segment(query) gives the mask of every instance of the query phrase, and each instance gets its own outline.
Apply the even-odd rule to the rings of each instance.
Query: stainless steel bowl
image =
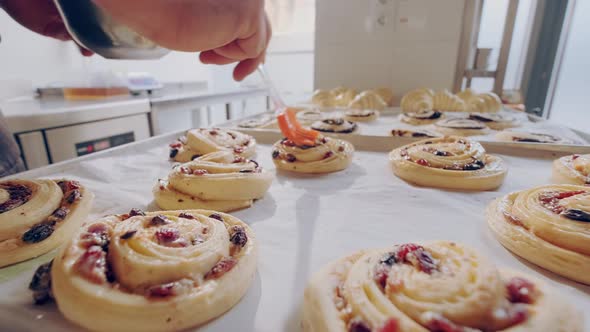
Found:
[[[169,50],[161,47],[150,40],[140,35],[126,26],[118,23],[107,13],[89,0],[54,0],[70,34],[79,44],[92,51],[106,58],[117,59],[155,59],[160,58],[169,52]]]

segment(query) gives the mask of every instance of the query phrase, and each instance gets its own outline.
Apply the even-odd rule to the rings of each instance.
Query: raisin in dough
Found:
[[[168,210],[191,209],[213,209],[217,211],[227,212],[249,207],[253,204],[254,200],[262,198],[268,190],[274,177],[272,173],[260,167],[256,161],[237,156],[227,151],[221,151],[202,156],[190,162],[175,166],[168,179],[160,179],[153,188],[153,192],[156,203],[161,209]]]
[[[92,331],[177,331],[200,325],[230,310],[244,295],[252,283],[256,269],[257,245],[253,232],[245,223],[230,215],[206,210],[173,211],[146,213],[134,209],[129,214],[108,216],[87,224],[61,251],[51,266],[52,291],[60,312],[70,321]]]
[[[278,169],[301,173],[327,173],[339,171],[345,169],[351,164],[354,151],[353,145],[346,141],[327,137],[321,137],[317,141],[315,146],[298,146],[293,142],[285,138],[273,145],[273,149],[272,156],[274,163]]]
[[[402,179],[421,186],[452,189],[482,191],[495,189],[501,185],[506,175],[507,170],[503,162],[499,157],[488,155],[482,146],[477,142],[460,137],[443,137],[423,140],[403,146],[392,151],[389,156],[394,173]]]
[[[228,151],[245,158],[249,158],[255,154],[256,145],[256,141],[252,136],[244,134],[238,131],[215,128],[211,129],[203,128],[188,130],[186,136],[182,137],[176,142],[170,144],[170,158],[178,162],[188,162],[196,158],[211,152],[224,151]]]
[[[494,331],[526,331],[579,332],[583,330],[582,316],[553,289],[539,279],[509,270],[499,270],[493,263],[470,248],[451,242],[438,241],[424,244],[404,244],[382,249],[363,250],[330,263],[311,278],[304,293],[302,325],[305,332],[379,331],[383,332]]]
[[[487,216],[488,224],[499,241],[508,249],[517,255],[533,263],[553,272],[576,281],[590,285],[590,188],[584,186],[568,185],[548,185],[511,193],[492,202],[487,209]]]
[[[573,155],[565,156],[558,159],[553,162],[553,183],[565,184],[590,185],[590,154],[580,155]]]
[[[76,232],[87,216],[90,211],[93,199],[93,195],[76,181],[60,180],[7,180],[0,182],[0,267],[12,264],[33,258],[49,252],[59,246]]]

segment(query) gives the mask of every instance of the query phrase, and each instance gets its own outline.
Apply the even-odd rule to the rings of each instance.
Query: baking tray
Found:
[[[515,142],[503,142],[497,141],[493,136],[498,132],[492,129],[490,134],[478,136],[473,136],[470,138],[482,142],[487,142],[499,144],[511,147],[521,147],[525,149],[558,151],[561,150],[573,151],[586,150],[575,148],[582,146],[590,146],[590,134],[574,130],[543,119],[537,116],[523,112],[506,109],[503,112],[509,112],[523,122],[521,127],[512,128],[516,131],[523,130],[528,130],[561,136],[577,143],[575,144],[557,144],[537,143]],[[351,134],[346,134],[346,137],[357,135],[372,137],[388,137],[401,145],[405,144],[413,140],[419,140],[419,138],[409,140],[402,137],[392,137],[390,133],[392,129],[425,129],[433,131],[429,126],[414,126],[409,124],[401,123],[398,119],[401,109],[398,107],[390,107],[381,112],[381,116],[375,121],[371,122],[358,122],[358,131]],[[272,116],[274,114],[269,112],[265,112],[243,118],[229,121],[222,125],[225,126],[240,129],[239,124],[245,121],[258,119],[264,117]],[[342,113],[344,109],[333,108],[321,110],[327,115],[333,115],[337,116]],[[278,128],[275,122],[272,127],[260,128],[253,128],[250,130],[278,132]],[[460,116],[464,113],[451,113],[450,116]]]
[[[570,152],[539,150],[527,154],[510,146],[486,144],[504,159],[510,171],[503,185],[496,191],[470,193],[415,187],[392,175],[386,152],[400,142],[382,137],[357,136],[346,136],[357,146],[352,166],[341,172],[323,175],[293,174],[279,171],[267,195],[248,209],[232,213],[252,226],[259,244],[258,270],[253,284],[242,301],[226,314],[202,327],[199,331],[300,331],[300,305],[304,288],[310,275],[331,261],[360,249],[388,246],[397,243],[443,239],[460,242],[473,247],[499,265],[525,272],[547,281],[580,310],[590,307],[590,287],[569,281],[521,260],[502,247],[491,234],[485,221],[484,209],[491,200],[507,193],[548,183],[551,176],[551,163],[554,158]],[[97,195],[91,218],[113,213],[127,212],[132,207],[153,209],[151,189],[156,180],[169,174],[172,163],[167,160],[168,144],[183,133],[176,132],[23,173],[19,177],[67,177],[79,180]],[[54,305],[38,307],[32,305],[27,286],[36,266],[52,257],[48,255],[0,270],[0,330],[19,331],[41,330],[46,331],[79,330],[64,319]],[[256,159],[264,167],[274,172],[270,144],[281,138],[277,132],[243,131],[253,134],[259,143]]]

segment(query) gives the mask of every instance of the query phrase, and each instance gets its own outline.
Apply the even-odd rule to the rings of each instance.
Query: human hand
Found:
[[[51,37],[63,41],[68,41],[72,39],[65,26],[53,1],[51,0],[0,0],[1,7],[17,22],[30,30],[45,36]],[[89,56],[94,53],[78,45],[81,53],[85,56]]]
[[[233,73],[234,79],[240,81],[255,70],[260,63],[264,61],[266,51],[271,35],[270,23],[264,11],[264,0],[125,0],[92,0],[117,20],[149,39],[166,48],[182,51],[201,51],[200,59],[203,63],[221,65],[238,62]]]

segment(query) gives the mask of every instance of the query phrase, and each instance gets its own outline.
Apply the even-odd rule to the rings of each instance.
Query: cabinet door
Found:
[[[47,141],[50,155],[53,162],[57,162],[103,150],[116,146],[145,139],[149,137],[149,128],[146,114],[132,116],[112,119],[77,125],[54,129],[46,131]]]
[[[47,153],[43,136],[39,130],[34,132],[26,133],[18,135],[18,139],[20,144],[22,155],[28,169],[32,169],[47,165],[49,164],[49,161]]]

